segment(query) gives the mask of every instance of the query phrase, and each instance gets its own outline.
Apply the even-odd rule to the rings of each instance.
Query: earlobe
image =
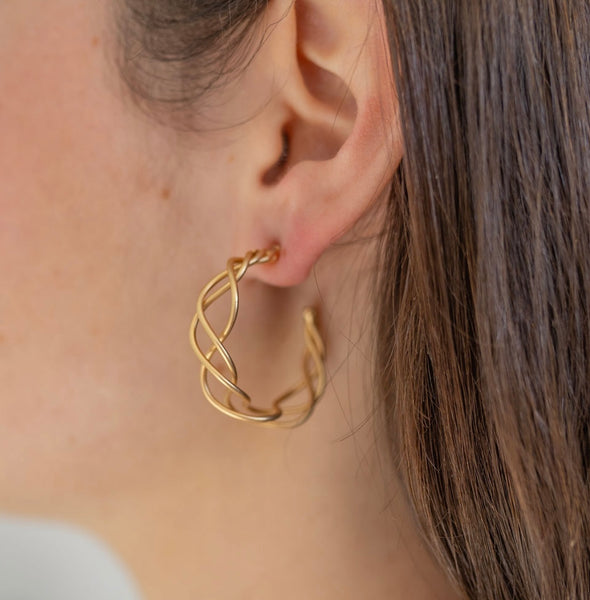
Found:
[[[268,42],[283,45],[278,55],[291,57],[287,79],[274,100],[286,116],[281,131],[289,146],[282,173],[275,173],[273,178],[261,177],[257,200],[250,207],[251,214],[237,238],[254,240],[250,245],[264,247],[280,244],[282,250],[279,262],[259,270],[256,277],[270,285],[291,286],[303,282],[322,253],[357,221],[383,193],[401,159],[403,146],[397,115],[396,98],[391,76],[389,52],[385,37],[384,18],[376,2],[349,0],[346,12],[336,0],[295,0],[284,24],[291,33]]]

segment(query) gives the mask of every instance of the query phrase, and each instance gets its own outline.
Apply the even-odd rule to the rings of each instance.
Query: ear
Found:
[[[256,278],[273,285],[290,286],[303,282],[324,250],[350,228],[383,193],[402,157],[403,147],[381,2],[366,0],[281,0],[270,4],[269,17],[276,25],[269,31],[263,60],[271,61],[276,89],[257,124],[261,148],[275,148],[253,173],[248,189],[250,198],[242,202],[235,237],[235,253],[240,256],[247,249],[281,245],[281,255],[278,262],[257,271]]]

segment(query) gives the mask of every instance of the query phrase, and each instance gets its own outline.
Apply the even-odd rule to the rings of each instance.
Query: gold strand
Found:
[[[205,396],[214,407],[231,418],[268,427],[287,428],[296,427],[306,422],[326,388],[325,347],[317,327],[315,311],[307,306],[303,312],[305,349],[303,359],[303,377],[301,381],[273,401],[271,409],[262,409],[253,405],[251,398],[238,384],[238,371],[224,344],[235,324],[238,315],[239,305],[238,284],[250,267],[260,264],[269,264],[277,261],[280,253],[278,246],[268,250],[248,252],[243,258],[232,258],[227,263],[227,269],[215,277],[205,286],[198,299],[196,313],[191,324],[190,333],[191,346],[201,363],[201,383]],[[207,308],[229,291],[231,298],[230,313],[225,328],[218,336],[205,316]],[[227,391],[223,402],[214,396],[209,383],[209,375],[217,379]],[[196,337],[200,326],[212,344],[209,351],[203,352]],[[295,405],[282,406],[289,400],[298,394],[307,390],[307,399]],[[220,356],[227,370],[227,376],[212,364],[212,360],[216,354]],[[242,411],[237,410],[233,402],[234,397],[241,399]]]

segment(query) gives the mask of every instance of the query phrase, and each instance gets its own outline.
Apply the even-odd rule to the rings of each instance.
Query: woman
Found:
[[[4,513],[40,516],[78,524],[107,542],[129,567],[147,598],[457,598],[584,598],[590,590],[588,464],[589,450],[588,295],[590,287],[588,8],[584,1],[416,0],[303,0],[187,2],[146,0],[25,2],[1,5],[0,198],[2,203],[0,329],[3,476],[0,503]],[[251,427],[211,410],[200,392],[200,366],[185,339],[199,289],[233,256],[280,247],[271,264],[253,265],[240,285],[240,315],[226,345],[240,372],[239,385],[261,406],[301,378],[301,309],[315,307],[326,351],[327,389],[305,426],[288,433]],[[230,309],[219,300],[207,313],[216,332]]]

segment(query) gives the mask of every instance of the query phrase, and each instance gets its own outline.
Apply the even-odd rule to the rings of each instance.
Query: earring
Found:
[[[227,263],[227,269],[211,280],[203,289],[198,299],[196,313],[190,327],[191,346],[201,363],[201,383],[204,394],[211,404],[227,416],[243,421],[266,426],[287,428],[299,426],[309,418],[326,387],[325,348],[316,324],[316,312],[308,307],[303,311],[305,349],[303,357],[303,377],[301,381],[274,400],[269,410],[256,407],[247,393],[239,387],[237,369],[224,344],[235,324],[238,315],[239,301],[238,284],[250,267],[259,264],[272,264],[280,258],[280,248],[274,247],[268,250],[248,252],[243,258],[231,258]],[[220,334],[215,332],[206,317],[206,310],[228,291],[231,297],[230,313],[226,326]],[[216,398],[208,382],[211,375],[227,390],[223,401]],[[213,344],[206,352],[201,349],[197,336],[200,327]],[[295,404],[288,403],[296,394],[307,391],[307,400]],[[224,364],[227,374],[222,373],[211,361],[217,354]],[[239,399],[241,406],[239,411],[234,404],[234,396]]]

